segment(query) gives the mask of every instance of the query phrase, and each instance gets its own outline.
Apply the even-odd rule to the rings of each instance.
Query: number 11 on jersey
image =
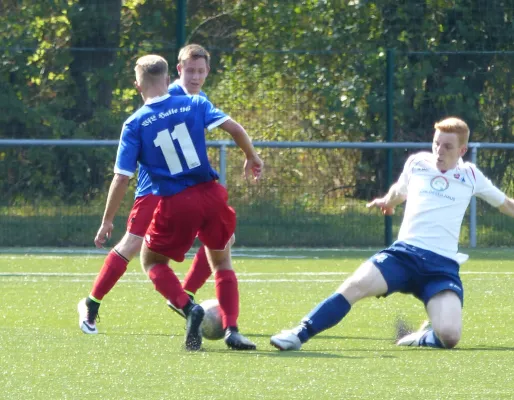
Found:
[[[173,131],[170,133],[168,129],[163,130],[158,133],[154,143],[156,147],[160,147],[169,169],[172,175],[173,175],[183,172],[183,168],[180,161],[173,139],[177,140],[189,170],[195,168],[201,165],[199,158],[186,125],[184,122],[180,124],[175,126]]]

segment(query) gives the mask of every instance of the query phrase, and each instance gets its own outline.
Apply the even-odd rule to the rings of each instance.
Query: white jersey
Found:
[[[475,165],[460,159],[456,167],[443,173],[436,168],[436,158],[431,152],[420,152],[409,157],[405,164],[404,169],[397,183],[399,191],[407,196],[405,211],[399,234],[398,240],[436,253],[455,260],[458,249],[458,243],[463,217],[473,195],[483,199],[494,207],[498,207],[504,203],[506,195],[492,184]]]

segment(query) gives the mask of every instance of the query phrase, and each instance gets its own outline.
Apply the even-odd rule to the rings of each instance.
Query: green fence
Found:
[[[213,143],[209,151],[212,165],[224,165],[222,179],[228,187],[231,202],[238,214],[237,236],[239,245],[277,247],[379,247],[387,241],[385,219],[377,211],[365,209],[366,201],[385,193],[376,189],[374,181],[377,174],[388,175],[385,164],[376,171],[369,169],[369,160],[383,160],[386,152],[391,150],[395,179],[409,154],[427,147],[429,143],[395,143],[396,148],[387,150],[384,145],[356,143],[295,143],[273,142],[256,144],[266,163],[265,176],[259,184],[249,184],[242,176],[243,154],[237,149],[223,142]],[[0,203],[0,242],[2,247],[89,247],[100,223],[107,192],[113,174],[111,170],[116,150],[116,140],[105,143],[92,141],[86,146],[71,145],[65,142],[58,146],[34,146],[37,141],[21,145],[11,142],[9,146],[0,140],[0,150],[4,160],[0,164],[0,174],[5,177],[2,190],[6,195]],[[485,247],[510,245],[513,239],[514,221],[503,217],[489,206],[480,202],[465,218],[460,241],[461,245]],[[479,165],[482,153],[487,160],[492,152],[497,154],[513,152],[514,146],[488,144],[490,148],[477,148],[477,144],[471,144],[473,155]],[[112,241],[116,242],[125,232],[125,221],[134,200],[129,193],[115,222],[116,228]],[[494,180],[498,186],[509,192],[514,178],[511,173]],[[391,220],[391,237],[396,237],[402,213],[401,209]],[[83,170],[88,171],[88,179],[83,179]],[[72,160],[68,165],[62,160]],[[50,176],[50,180],[41,179]]]

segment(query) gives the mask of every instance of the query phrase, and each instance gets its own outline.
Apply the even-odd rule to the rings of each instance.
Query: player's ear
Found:
[[[180,63],[178,63],[176,69],[177,67],[177,71],[180,78],[182,71],[182,67]]]
[[[465,146],[465,145],[461,147],[460,150],[460,157],[463,157],[466,153],[468,149],[467,146]]]
[[[134,85],[135,87],[138,91],[140,93],[142,92],[142,88],[137,81],[138,80],[134,81]]]

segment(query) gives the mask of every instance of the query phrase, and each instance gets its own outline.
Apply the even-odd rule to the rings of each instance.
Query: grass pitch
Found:
[[[450,351],[399,347],[394,346],[395,322],[400,319],[415,327],[426,318],[422,303],[409,296],[396,294],[386,299],[366,299],[356,305],[342,323],[311,340],[298,352],[280,352],[269,345],[269,337],[280,330],[293,327],[311,308],[328,295],[373,251],[250,251],[239,248],[233,261],[240,281],[241,308],[240,329],[256,343],[259,350],[251,352],[229,351],[222,341],[204,341],[203,351],[191,354],[183,350],[184,321],[169,310],[140,268],[138,259],[129,264],[128,272],[103,302],[100,312],[99,336],[84,335],[79,329],[76,308],[78,301],[87,295],[103,260],[101,255],[44,255],[0,254],[0,399],[11,399],[249,399],[510,399],[514,397],[514,336],[513,331],[514,251],[504,250],[470,251],[471,258],[461,269],[465,295],[463,338],[457,348]],[[198,302],[214,297],[213,281],[209,281],[197,295]],[[190,264],[190,260],[172,266],[181,278]]]

